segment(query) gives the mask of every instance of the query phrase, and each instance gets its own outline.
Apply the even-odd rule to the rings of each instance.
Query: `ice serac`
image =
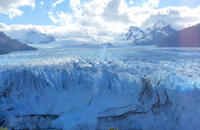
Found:
[[[36,50],[36,49],[27,45],[23,44],[16,40],[12,39],[7,36],[2,32],[0,32],[0,54],[3,54],[11,52],[20,51],[25,51]]]
[[[26,33],[24,37],[19,39],[20,42],[27,44],[47,44],[55,41],[55,40],[54,36],[49,35],[47,34],[41,33],[34,31],[28,31],[30,32]]]
[[[161,47],[200,47],[200,27],[198,23],[197,25],[190,27],[187,28],[179,31],[161,41],[159,45]]]
[[[199,71],[199,52],[190,53],[185,51],[185,53],[173,51],[168,52],[159,50],[154,51],[150,50],[141,51],[135,48],[131,49],[111,49],[103,50],[83,49],[71,51],[62,50],[54,51],[52,55],[52,51],[42,52],[42,56],[35,54],[27,56],[31,63],[33,57],[34,64],[38,62],[35,57],[42,61],[52,59],[56,64],[35,65],[31,66],[23,60],[21,60],[25,66],[18,65],[5,69],[0,66],[0,125],[4,127],[19,129],[68,129],[72,130],[83,129],[87,129],[91,130],[98,129],[103,130],[111,128],[126,129],[171,129],[175,130],[186,129],[196,129],[200,128],[200,110],[200,92],[198,79]],[[102,57],[102,51],[104,51],[105,57]],[[61,59],[64,54],[68,56]],[[191,56],[193,61],[191,65]],[[65,59],[72,59],[67,61]],[[139,51],[136,53],[133,51]]]

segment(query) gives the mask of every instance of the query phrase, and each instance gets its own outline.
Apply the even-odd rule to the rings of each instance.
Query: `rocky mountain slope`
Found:
[[[3,54],[11,52],[20,51],[25,51],[36,50],[36,49],[27,45],[23,44],[16,40],[14,40],[5,35],[3,32],[0,32],[0,54]]]
[[[197,25],[190,27],[187,28],[179,31],[168,37],[161,42],[159,46],[162,47],[200,47],[200,24],[197,24]]]

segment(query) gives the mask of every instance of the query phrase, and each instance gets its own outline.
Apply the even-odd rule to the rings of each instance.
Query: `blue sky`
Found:
[[[108,34],[119,33],[128,29],[131,25],[138,26],[142,28],[146,28],[150,26],[160,20],[162,20],[169,24],[178,29],[200,23],[200,0],[10,0],[8,1],[4,0],[0,0],[0,30],[7,31],[15,31],[33,29],[48,33],[60,33],[65,34],[67,33],[79,35],[80,33],[94,36],[100,34]]]

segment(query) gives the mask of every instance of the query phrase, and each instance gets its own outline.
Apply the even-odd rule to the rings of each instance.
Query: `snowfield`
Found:
[[[0,126],[17,129],[34,128],[76,130],[95,130],[105,130],[111,128],[117,128],[120,130],[130,129],[155,130],[189,130],[200,129],[200,53],[200,49],[188,48],[159,48],[147,46],[145,47],[105,48],[104,49],[86,48],[47,49],[44,48],[33,52],[20,52],[4,55],[0,55]]]

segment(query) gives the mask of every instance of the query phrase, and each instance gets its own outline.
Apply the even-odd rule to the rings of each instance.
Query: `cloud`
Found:
[[[160,4],[160,0],[148,0],[144,1],[141,5],[134,6],[135,3],[133,3],[133,6],[129,6],[127,1],[123,0],[92,0],[84,2],[80,0],[70,0],[70,6],[73,12],[55,11],[49,11],[49,18],[55,23],[59,26],[67,27],[71,27],[70,31],[74,28],[79,31],[94,37],[98,37],[98,35],[109,35],[113,36],[127,31],[130,26],[132,25],[140,27],[144,29],[151,26],[159,20],[164,20],[165,22],[170,24],[177,29],[179,29],[193,25],[200,21],[199,15],[200,11],[200,6],[199,8],[179,7],[172,7],[158,8],[159,4]]]
[[[70,7],[71,5],[72,9],[76,9],[80,7],[81,5],[81,1],[79,0],[70,0]]]
[[[81,0],[70,0],[70,5],[73,11],[74,18],[75,17],[80,17],[82,14],[83,13],[81,7]]]
[[[180,29],[200,23],[200,14],[199,16],[200,11],[200,7],[194,8],[192,9],[188,7],[167,7],[165,8],[154,10],[154,13],[151,13],[147,19],[143,22],[143,27],[147,27],[159,20],[162,20],[171,25],[175,28],[178,29]]]
[[[148,1],[143,3],[143,7],[149,7],[154,8],[159,6],[160,0],[148,0]]]
[[[130,22],[128,14],[126,12],[122,12],[122,10],[120,9],[126,8],[127,8],[127,7],[126,3],[123,3],[123,0],[111,0],[106,6],[104,9],[103,13],[102,14],[102,15],[104,19],[104,20],[112,22],[122,22],[126,23]],[[124,4],[124,7],[120,8],[120,4],[121,5]]]
[[[53,9],[54,8],[59,4],[63,3],[65,0],[57,0],[56,2],[52,4]]]
[[[62,25],[67,25],[71,23],[72,22],[72,18],[71,14],[62,12],[54,12],[56,13],[52,12],[47,13],[49,14],[49,18],[55,23],[57,24],[58,23]]]
[[[42,2],[41,0],[40,5],[43,6],[44,4],[43,0]]]
[[[19,16],[23,14],[23,10],[22,12],[19,8],[23,6],[28,6],[32,7],[33,10],[35,6],[35,1],[33,0],[0,0],[0,13],[8,15],[11,20],[14,17]]]
[[[126,11],[127,7],[127,3],[123,0],[93,0],[85,2],[81,2],[80,0],[70,0],[70,5],[72,9],[71,18],[72,23],[76,26],[85,31],[89,34],[93,35],[93,36],[97,34],[97,35],[101,32],[105,32],[114,33],[121,32],[124,27],[129,25],[126,24],[131,22],[128,15]],[[60,20],[59,14],[55,13],[54,12],[52,16],[52,13],[49,13],[52,20],[53,21],[58,24],[63,25],[70,26],[70,22],[66,23],[67,19],[65,20]],[[69,16],[69,13],[65,12],[63,12],[63,14],[68,14]]]
[[[132,4],[130,5],[134,4],[134,1],[133,0],[130,0],[129,4]]]
[[[67,26],[63,26],[47,25],[31,25],[33,24],[25,25],[7,25],[3,23],[0,23],[0,31],[2,31],[6,33],[9,36],[16,39],[24,36],[27,32],[31,31],[35,31],[43,33],[50,34],[55,36],[62,37],[66,35],[76,36],[87,35],[89,35],[83,31],[80,30],[74,26],[75,27]]]

